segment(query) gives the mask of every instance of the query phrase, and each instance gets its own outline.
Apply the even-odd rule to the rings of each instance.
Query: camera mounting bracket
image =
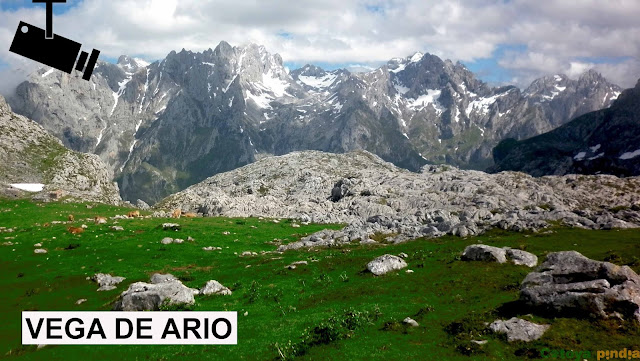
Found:
[[[32,0],[33,3],[46,3],[46,18],[45,39],[54,39],[53,26],[53,3],[66,3],[66,0]]]

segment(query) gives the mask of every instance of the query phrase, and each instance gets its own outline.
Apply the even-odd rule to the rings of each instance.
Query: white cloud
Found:
[[[571,71],[571,64],[590,63],[592,58],[611,57],[626,57],[624,62],[617,61],[594,66],[623,86],[633,86],[640,74],[637,58],[640,50],[640,25],[636,18],[640,11],[640,0],[582,0],[578,2],[562,0],[470,0],[466,1],[402,0],[298,0],[294,3],[287,0],[255,1],[218,0],[85,0],[54,20],[56,32],[82,43],[84,48],[101,50],[104,55],[115,58],[122,54],[141,56],[149,60],[160,59],[172,50],[186,49],[200,51],[213,47],[223,40],[235,45],[252,42],[264,45],[272,52],[279,52],[286,61],[298,63],[377,63],[395,57],[408,55],[418,50],[454,60],[469,61],[492,57],[500,45],[525,45],[527,51],[506,53],[499,59],[499,64],[510,71],[521,82],[546,74]],[[0,40],[4,44],[0,49],[0,60],[13,64],[16,60],[8,51],[8,43],[20,19],[35,24],[44,24],[44,7],[0,12]]]

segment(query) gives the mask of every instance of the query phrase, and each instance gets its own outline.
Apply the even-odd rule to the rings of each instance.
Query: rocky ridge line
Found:
[[[356,241],[371,243],[382,241],[400,242],[421,237],[437,237],[449,234],[465,237],[479,234],[491,228],[498,228],[515,231],[540,230],[549,226],[549,221],[557,221],[568,226],[592,229],[633,228],[640,226],[640,178],[619,178],[607,175],[587,176],[571,175],[536,178],[517,172],[490,174],[478,171],[466,171],[447,166],[425,166],[418,174],[397,167],[366,151],[337,154],[309,151],[262,159],[255,163],[233,171],[217,175],[165,199],[156,206],[156,216],[166,216],[173,208],[208,216],[293,218],[303,222],[348,224],[341,231],[325,230],[288,245],[281,246],[280,250],[316,246],[326,246]]]

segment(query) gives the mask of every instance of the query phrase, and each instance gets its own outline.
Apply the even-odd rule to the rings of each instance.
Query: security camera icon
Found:
[[[52,9],[53,3],[66,3],[66,0],[33,0],[34,3],[46,3],[46,30],[37,27],[22,21],[19,24],[9,51],[60,70],[69,74],[74,70],[83,71],[83,79],[89,81],[96,65],[100,51],[93,49],[90,56],[87,52],[81,50],[82,45],[74,41],[53,33],[53,14]]]

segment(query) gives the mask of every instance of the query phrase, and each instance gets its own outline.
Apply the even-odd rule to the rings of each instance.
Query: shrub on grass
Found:
[[[372,324],[381,317],[381,313],[377,305],[373,310],[369,311],[368,310],[362,311],[351,308],[345,309],[341,312],[336,312],[332,315],[315,326],[304,330],[300,341],[295,343],[290,340],[282,344],[273,344],[278,354],[275,359],[288,360],[306,354],[311,347],[325,345],[344,339],[352,337],[356,331],[366,325]]]

